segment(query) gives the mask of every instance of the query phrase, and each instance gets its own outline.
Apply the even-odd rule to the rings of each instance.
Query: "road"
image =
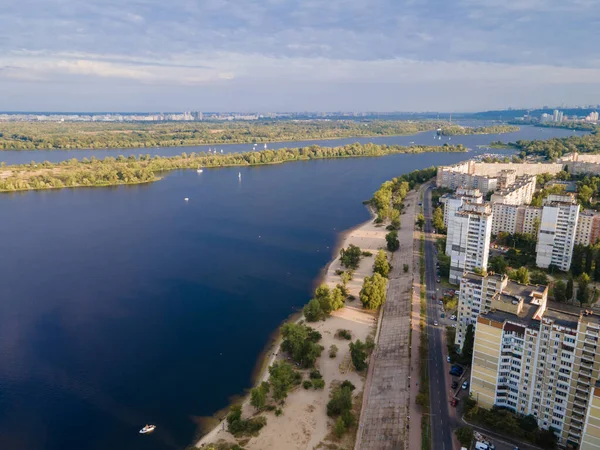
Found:
[[[442,334],[445,330],[443,326],[433,326],[434,320],[440,321],[439,294],[437,290],[436,275],[435,243],[432,239],[432,217],[431,190],[433,186],[426,187],[423,204],[425,220],[425,273],[427,308],[427,324],[429,360],[430,397],[432,436],[432,448],[442,450],[452,450],[453,446],[452,439],[452,431],[454,427],[454,419],[449,416],[450,400],[450,388],[447,384],[444,372],[449,370],[449,365],[446,361],[447,352],[443,345]],[[436,294],[436,300],[432,299],[432,294]]]

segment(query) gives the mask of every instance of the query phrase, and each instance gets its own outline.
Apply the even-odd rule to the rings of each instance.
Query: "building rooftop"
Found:
[[[525,175],[516,179],[511,185],[504,189],[499,190],[494,193],[496,195],[507,195],[513,192],[518,189],[519,189],[535,180],[535,177],[531,175]]]
[[[529,297],[522,299],[506,294],[495,294],[494,299],[498,298],[501,303],[510,303],[511,306],[517,306],[518,302],[522,302],[521,309],[516,313],[505,311],[495,308],[486,313],[481,314],[482,317],[499,322],[511,322],[519,324],[529,328],[538,329],[541,317],[537,312],[541,310],[539,302],[536,301]]]

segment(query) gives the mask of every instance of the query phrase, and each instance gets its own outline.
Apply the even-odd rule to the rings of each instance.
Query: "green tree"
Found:
[[[341,416],[346,411],[352,411],[352,392],[355,388],[350,382],[345,381],[340,385],[331,390],[330,399],[327,405],[327,416],[334,417]]]
[[[513,280],[523,284],[528,284],[529,282],[529,273],[528,269],[524,267],[520,267],[519,269],[511,271],[509,275],[509,277]]]
[[[508,264],[505,259],[501,256],[495,256],[489,259],[489,266],[488,264],[489,271],[500,274],[504,274],[507,272],[508,268]]]
[[[590,290],[589,286],[590,278],[586,273],[582,273],[578,278],[577,300],[579,301],[581,306],[589,301],[590,294]]]
[[[309,301],[309,303],[303,307],[303,312],[305,317],[308,322],[315,322],[323,319],[327,314],[322,310],[321,305],[318,299],[314,298]]]
[[[536,271],[532,272],[529,278],[531,284],[542,285],[547,285],[549,282],[547,275],[543,272],[541,271]]]
[[[386,294],[387,280],[378,273],[376,273],[370,277],[365,277],[363,286],[360,292],[360,299],[363,306],[368,309],[376,309],[384,303],[386,299]]]
[[[269,375],[270,373],[269,383],[273,390],[272,394],[275,401],[280,401],[286,398],[289,390],[295,385],[299,384],[301,379],[301,375],[293,369],[292,365],[284,361],[278,361],[269,367]]]
[[[425,219],[423,214],[420,213],[417,215],[416,224],[422,230],[425,223]]]
[[[335,433],[338,438],[342,437],[343,435],[346,431],[346,425],[342,417],[340,415],[335,422],[334,431]]]
[[[588,245],[585,249],[585,267],[584,271],[588,274],[592,274],[592,266],[594,258],[594,251],[592,247]]]
[[[586,185],[579,187],[578,192],[578,198],[581,204],[585,206],[590,206],[590,201],[594,193],[594,190],[590,187]]]
[[[574,292],[574,282],[572,276],[569,276],[569,278],[566,285],[566,300],[569,301],[573,298]]]
[[[554,295],[555,301],[560,302],[564,302],[567,300],[566,293],[566,288],[567,290],[566,284],[562,281],[560,280],[555,283],[554,288]]]
[[[360,340],[358,340],[354,343],[349,344],[352,362],[358,372],[363,371],[367,366],[366,360],[367,356],[367,345]]]
[[[473,440],[473,428],[466,426],[458,428],[455,432],[456,436],[461,445],[465,447],[470,448]]]
[[[600,281],[600,251],[596,251],[596,256],[594,269],[593,276],[594,281]]]
[[[394,230],[386,234],[387,249],[392,252],[396,251],[400,248],[400,244],[398,239],[398,235],[397,231]]]
[[[573,253],[572,252],[571,272],[575,277],[583,273],[584,263],[584,246],[579,244],[574,246]]]
[[[268,382],[262,382],[261,385],[251,390],[251,395],[250,404],[256,408],[257,410],[261,410],[265,407],[267,396],[269,392],[270,387]]]
[[[438,206],[438,207],[434,209],[432,216],[432,224],[438,233],[444,233],[446,232],[446,228],[444,225],[444,213],[441,207]]]
[[[305,325],[296,323],[286,323],[281,327],[281,331],[283,339],[281,346],[282,350],[289,353],[292,359],[303,367],[312,367],[317,359],[323,351],[324,347],[316,343],[320,340],[321,335],[313,329]]]
[[[340,249],[340,257],[341,263],[344,267],[352,269],[357,269],[359,265],[362,252],[360,248],[352,244],[350,244],[347,249]]]
[[[387,256],[384,250],[379,250],[375,258],[374,263],[373,269],[374,273],[378,273],[383,277],[387,278],[390,271],[390,265],[387,259]]]
[[[474,339],[474,329],[473,324],[469,324],[465,334],[465,338],[462,351],[460,357],[461,361],[465,364],[471,364],[472,360],[473,353]]]

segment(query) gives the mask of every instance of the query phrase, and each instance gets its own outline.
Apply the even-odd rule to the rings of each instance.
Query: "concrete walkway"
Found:
[[[389,277],[387,297],[383,310],[378,340],[371,358],[363,399],[363,404],[355,448],[362,450],[406,450],[407,428],[407,413],[409,401],[409,373],[410,367],[409,348],[410,311],[413,273],[413,233],[415,217],[415,204],[419,202],[417,193],[413,191],[408,194],[404,202],[407,206],[401,218],[402,226],[398,233],[401,249],[395,253],[392,261],[393,269]],[[403,271],[404,263],[409,265],[408,273]]]

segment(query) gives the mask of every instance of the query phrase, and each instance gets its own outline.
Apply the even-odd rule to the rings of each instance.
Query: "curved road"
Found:
[[[425,191],[423,204],[425,220],[425,274],[427,305],[427,324],[429,359],[430,401],[432,448],[438,450],[452,450],[452,430],[454,426],[454,420],[449,417],[449,406],[450,396],[444,372],[450,368],[446,360],[446,351],[442,340],[443,326],[434,326],[433,322],[440,319],[440,312],[436,280],[435,249],[435,243],[432,233],[433,229],[431,222],[432,217],[431,190],[433,186],[429,185]],[[436,301],[432,299],[432,294],[436,294]]]

